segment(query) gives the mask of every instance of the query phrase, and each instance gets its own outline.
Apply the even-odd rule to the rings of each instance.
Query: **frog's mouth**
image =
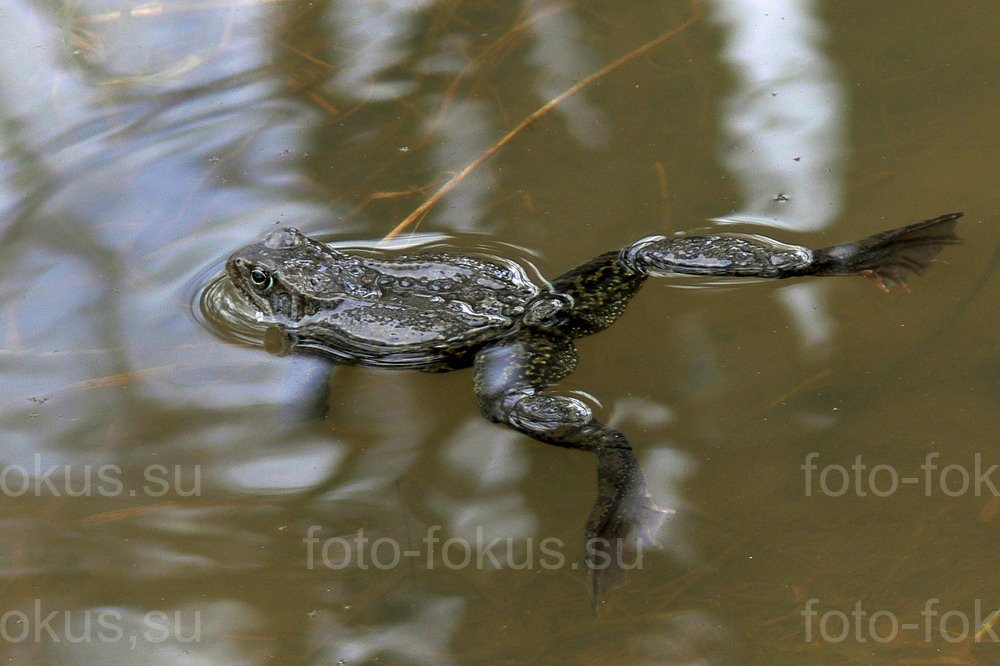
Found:
[[[230,275],[230,281],[236,292],[247,304],[262,314],[269,315],[271,314],[268,312],[264,312],[257,301],[250,292],[237,281],[232,279]]]

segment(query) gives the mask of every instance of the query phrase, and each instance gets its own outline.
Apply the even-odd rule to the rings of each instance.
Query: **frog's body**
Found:
[[[475,391],[483,415],[547,443],[591,451],[597,455],[599,496],[587,526],[592,569],[620,550],[622,540],[640,525],[642,510],[653,507],[646,498],[642,476],[625,436],[597,420],[582,401],[547,390],[574,370],[577,356],[573,340],[605,329],[621,316],[627,303],[650,275],[673,273],[781,278],[814,275],[866,275],[883,289],[925,269],[944,245],[958,243],[954,228],[961,213],[953,213],[850,243],[817,250],[783,244],[761,236],[732,235],[652,237],[599,256],[544,285],[535,284],[518,264],[498,257],[444,253],[419,253],[385,256],[339,251],[306,237],[293,229],[281,229],[231,255],[226,270],[237,289],[280,329],[292,351],[319,355],[336,362],[386,367],[444,371],[475,365]],[[595,577],[595,595],[610,578],[598,571]]]
[[[525,317],[528,304],[538,299],[541,290],[517,263],[494,257],[440,253],[377,256],[340,252],[288,228],[271,233],[264,241],[240,251],[229,261],[229,275],[260,311],[273,316],[287,334],[294,350],[314,352],[344,363],[429,370],[454,369],[472,364],[472,352],[486,341],[507,335]],[[273,284],[263,291],[255,288],[245,267],[266,271]]]

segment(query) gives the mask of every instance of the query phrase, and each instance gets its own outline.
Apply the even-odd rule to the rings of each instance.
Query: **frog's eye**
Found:
[[[269,273],[258,267],[255,267],[250,271],[249,276],[250,280],[256,288],[262,291],[268,291],[273,285],[273,278]]]

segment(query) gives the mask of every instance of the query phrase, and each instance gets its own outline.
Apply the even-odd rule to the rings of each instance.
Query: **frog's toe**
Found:
[[[658,514],[667,514],[667,515],[676,513],[675,509],[660,506],[652,501],[651,497],[647,496],[646,500],[643,504],[643,508]]]
[[[637,540],[641,546],[651,546],[662,550],[663,546],[656,537],[665,516],[676,513],[674,509],[658,506],[648,495],[641,505],[644,515],[638,520],[636,529]]]

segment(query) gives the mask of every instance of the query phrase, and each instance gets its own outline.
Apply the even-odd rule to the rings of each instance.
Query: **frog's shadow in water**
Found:
[[[944,246],[961,242],[954,232],[961,213],[954,213],[869,236],[859,241],[813,250],[760,236],[738,234],[647,238],[599,256],[539,287],[516,262],[493,256],[439,252],[392,254],[342,251],[312,240],[293,229],[281,229],[231,255],[226,271],[236,289],[272,324],[269,333],[271,350],[309,354],[338,363],[438,372],[473,367],[476,398],[482,415],[540,441],[594,453],[597,458],[597,496],[586,526],[586,559],[594,604],[623,580],[626,551],[650,541],[649,525],[658,523],[664,510],[651,502],[640,466],[625,435],[597,419],[585,402],[550,389],[574,370],[578,358],[574,340],[604,330],[622,315],[627,304],[648,277],[672,273],[781,279],[790,277],[864,275],[884,290],[927,268]]]

